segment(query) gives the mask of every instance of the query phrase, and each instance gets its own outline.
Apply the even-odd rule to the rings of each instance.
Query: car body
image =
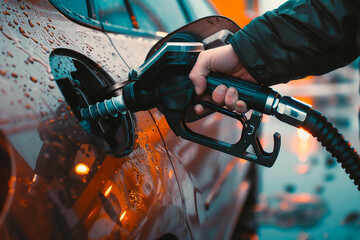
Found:
[[[148,51],[164,34],[204,15],[216,13],[207,1],[165,1],[164,5],[172,3],[173,7],[151,8],[151,1],[124,1],[124,5],[116,6],[123,1],[108,1],[112,6],[99,7],[100,1],[46,1],[30,0],[24,1],[8,0],[0,3],[0,40],[1,44],[0,77],[1,86],[0,131],[1,152],[0,239],[227,239],[232,236],[246,201],[255,187],[254,166],[247,162],[176,137],[169,127],[162,113],[156,109],[126,115],[113,123],[96,126],[103,132],[91,135],[83,129],[76,113],[76,97],[84,97],[85,101],[98,102],[101,91],[113,84],[124,84],[129,71],[143,63]],[[210,132],[220,139],[236,139],[237,135],[232,126],[233,121],[214,114],[194,126]],[[87,95],[68,87],[68,78],[87,89]],[[203,5],[207,8],[194,7],[190,4]],[[122,13],[121,17],[113,17],[117,13]],[[178,11],[183,17],[176,16]],[[136,22],[132,17],[136,15]]]

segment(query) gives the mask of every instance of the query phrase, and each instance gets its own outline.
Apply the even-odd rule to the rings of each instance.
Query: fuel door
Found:
[[[107,153],[119,157],[123,156],[131,152],[134,142],[134,124],[133,117],[129,111],[124,114],[120,114],[116,117],[110,117],[96,121],[94,120],[91,121],[83,120],[80,113],[80,109],[88,106],[121,93],[121,88],[126,85],[126,82],[116,83],[108,73],[99,65],[87,57],[79,53],[72,50],[59,48],[53,51],[50,56],[50,63],[51,69],[57,84],[67,103],[85,131],[94,136],[97,145]]]

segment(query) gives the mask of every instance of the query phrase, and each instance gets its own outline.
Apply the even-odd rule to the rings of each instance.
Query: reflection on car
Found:
[[[1,44],[0,77],[1,104],[0,111],[0,210],[0,239],[223,239],[255,233],[257,227],[251,224],[249,212],[256,196],[256,169],[250,163],[178,138],[173,134],[160,111],[156,109],[132,114],[128,113],[115,119],[100,121],[93,125],[85,125],[77,114],[77,107],[101,100],[113,84],[121,85],[126,83],[128,72],[142,64],[150,48],[165,34],[201,17],[216,14],[215,8],[205,0],[195,2],[186,0],[174,1],[126,0],[122,1],[78,0],[24,1],[9,0],[0,2],[0,40]],[[198,124],[198,128],[206,128],[220,139],[236,137],[233,130],[229,128],[230,120],[214,114]],[[203,8],[195,8],[193,4],[201,4]],[[217,192],[209,201],[209,193]]]

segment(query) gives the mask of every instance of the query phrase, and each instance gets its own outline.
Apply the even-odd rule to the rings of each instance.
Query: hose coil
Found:
[[[357,153],[357,151],[353,148],[349,142],[345,140],[343,135],[339,133],[337,128],[324,116],[320,112],[316,110],[312,109],[308,114],[303,124],[303,128],[309,132],[325,147],[327,151],[331,153],[333,157],[337,159],[341,166],[353,181],[360,192],[360,157]]]

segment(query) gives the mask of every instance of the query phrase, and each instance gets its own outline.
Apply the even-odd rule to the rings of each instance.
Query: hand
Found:
[[[254,79],[243,66],[231,45],[226,45],[224,46],[204,51],[200,53],[194,66],[189,75],[190,80],[192,81],[195,87],[195,91],[197,95],[202,95],[205,91],[207,82],[206,79],[210,72],[216,72],[242,79],[254,83],[258,83]],[[225,105],[230,111],[235,110],[236,112],[243,113],[247,112],[247,108],[246,103],[238,99],[238,93],[234,87],[227,88],[225,85],[220,85],[212,92],[212,100],[219,105]],[[205,111],[202,105],[196,105],[195,108],[196,113],[200,115]]]

